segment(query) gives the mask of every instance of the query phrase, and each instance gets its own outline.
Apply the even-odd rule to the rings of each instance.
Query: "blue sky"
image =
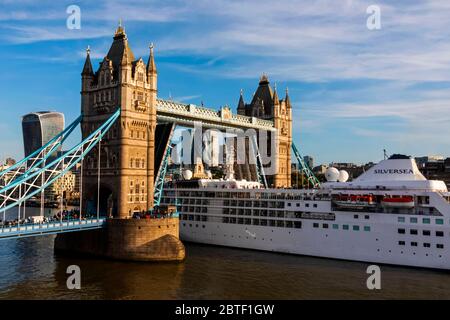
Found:
[[[149,42],[154,42],[159,78],[159,96],[165,98],[171,96],[176,100],[218,108],[224,104],[236,108],[241,87],[248,102],[263,72],[268,74],[272,84],[276,82],[280,94],[287,85],[294,108],[294,139],[304,154],[313,155],[317,163],[379,161],[385,147],[389,153],[404,153],[417,156],[429,154],[450,155],[450,18],[450,1],[334,1],[330,0],[308,1],[287,0],[271,1],[196,0],[192,1],[27,1],[0,0],[0,59],[1,63],[0,92],[0,160],[9,155],[20,159],[23,153],[20,117],[27,112],[48,109],[65,112],[67,122],[73,120],[80,112],[80,76],[87,44],[91,47],[94,66],[106,55],[119,19],[122,19],[135,56],[147,59]],[[370,30],[366,27],[367,7],[375,3],[381,7],[381,30]],[[70,30],[66,27],[67,7],[74,4],[81,8],[81,30]]]

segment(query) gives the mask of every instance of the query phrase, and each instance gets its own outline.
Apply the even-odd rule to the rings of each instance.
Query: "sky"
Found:
[[[286,0],[270,1],[198,0],[64,1],[0,0],[0,134],[0,159],[10,156],[20,159],[23,155],[21,116],[29,112],[43,110],[62,111],[68,124],[80,114],[80,75],[85,57],[85,49],[89,44],[95,70],[108,51],[118,20],[122,19],[133,53],[147,61],[150,41],[154,43],[158,77],[158,97],[219,108],[227,104],[236,110],[241,88],[248,103],[251,99],[262,73],[267,73],[272,85],[276,83],[281,99],[287,86],[293,106],[293,139],[303,154],[314,156],[315,163],[346,162],[362,163],[382,160],[384,148],[389,154],[400,153],[414,156],[437,155],[450,156],[450,18],[450,1],[426,1]],[[371,4],[380,7],[381,29],[370,30],[366,25],[372,14],[366,10]],[[69,5],[77,5],[80,9],[80,29],[67,28]]]

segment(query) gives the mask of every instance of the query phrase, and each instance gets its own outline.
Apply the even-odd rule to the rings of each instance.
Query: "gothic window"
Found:
[[[143,101],[143,93],[142,92],[138,92],[137,99],[139,101]]]
[[[133,168],[134,160],[132,157],[130,160],[130,168]]]
[[[143,158],[141,161],[141,167],[144,168],[145,168],[145,162]]]
[[[136,168],[140,168],[140,159],[136,159]]]
[[[138,81],[143,82],[144,80],[143,74],[144,73],[140,72],[138,74]]]

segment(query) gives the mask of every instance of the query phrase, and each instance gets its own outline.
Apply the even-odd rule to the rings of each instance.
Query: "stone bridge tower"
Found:
[[[257,89],[250,104],[245,104],[242,92],[238,103],[237,114],[260,118],[273,121],[276,129],[275,136],[269,134],[268,148],[269,154],[275,163],[275,174],[267,176],[269,185],[275,187],[291,187],[291,155],[292,133],[292,108],[287,88],[285,98],[280,100],[276,88],[272,89],[267,76],[262,75]],[[241,176],[237,178],[244,178],[254,180],[254,178],[248,174],[245,174],[245,170],[241,170]],[[276,155],[270,154],[270,144],[274,140]]]
[[[100,159],[99,163],[99,147],[93,149],[84,160],[83,167],[83,197],[82,201],[83,211],[89,213],[95,213],[97,209],[97,172],[100,165],[100,196],[99,207],[101,215],[111,216],[123,218],[131,216],[135,212],[148,211],[153,205],[155,129],[156,125],[157,74],[152,45],[147,63],[141,58],[135,59],[123,27],[120,24],[115,33],[112,44],[107,55],[102,61],[96,73],[92,67],[89,48],[82,73],[81,110],[83,116],[82,127],[82,138],[86,137],[120,107],[122,112],[119,118],[101,142]]]

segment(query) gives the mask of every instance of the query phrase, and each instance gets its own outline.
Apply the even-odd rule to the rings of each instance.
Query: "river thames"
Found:
[[[444,271],[381,266],[381,290],[368,290],[366,286],[366,269],[369,264],[254,251],[186,243],[186,260],[181,263],[138,263],[115,261],[93,258],[56,255],[53,250],[54,235],[41,237],[6,240],[0,241],[0,299],[200,299],[397,299],[401,298],[416,299],[450,299],[450,273]],[[66,270],[69,265],[78,265],[81,269],[81,290],[69,290],[66,285],[67,275]]]

